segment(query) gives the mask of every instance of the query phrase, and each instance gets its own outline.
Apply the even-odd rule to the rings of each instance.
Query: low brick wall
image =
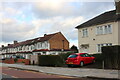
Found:
[[[30,60],[28,59],[17,59],[16,63],[14,59],[6,59],[1,62],[11,64],[20,63],[24,63],[25,65],[29,65],[30,64]]]
[[[24,63],[25,65],[29,65],[30,64],[30,60],[28,59],[19,59],[15,62],[18,63]]]
[[[30,60],[28,59],[23,60],[25,61],[25,65],[29,65],[30,64]]]
[[[15,63],[14,59],[7,59],[2,61],[3,63],[14,64]]]
[[[26,61],[23,59],[19,59],[15,62],[18,63],[24,63]]]

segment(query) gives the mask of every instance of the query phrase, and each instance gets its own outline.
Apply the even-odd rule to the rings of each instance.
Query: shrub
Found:
[[[101,54],[92,54],[92,56],[94,56],[97,62],[98,61],[103,61],[103,55]]]
[[[19,59],[15,58],[14,61],[17,62],[18,60]]]
[[[64,63],[62,64],[65,64],[65,60],[67,60],[67,57],[72,53],[70,52],[68,53],[62,53],[59,55],[63,61]]]
[[[39,55],[39,65],[42,66],[62,66],[63,65],[63,61],[59,55]]]

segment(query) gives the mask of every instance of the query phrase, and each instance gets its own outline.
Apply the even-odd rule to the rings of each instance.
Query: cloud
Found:
[[[0,33],[0,36],[2,36],[2,40],[7,43],[8,43],[14,40],[22,41],[28,39],[41,36],[46,33],[48,33],[47,34],[56,32],[61,31],[65,36],[71,43],[72,44],[77,41],[77,37],[78,37],[77,33],[77,29],[74,28],[78,25],[79,25],[87,20],[104,12],[110,10],[114,9],[114,3],[110,2],[98,2],[100,3],[94,2],[65,2],[58,0],[53,2],[48,1],[34,2],[12,2],[4,3],[1,9],[1,5],[0,7],[0,23],[2,26],[2,33]],[[76,42],[75,44],[77,44]]]
[[[33,10],[34,14],[36,14],[37,17],[42,18],[46,18],[58,16],[62,16],[66,17],[70,15],[73,16],[73,15],[75,11],[74,12],[75,6],[71,5],[70,2],[59,2],[61,1],[56,2],[58,1],[52,2],[48,1],[50,2],[46,2],[42,1],[44,2],[35,3],[33,4],[34,6],[32,10]]]
[[[33,37],[36,31],[36,29],[32,24],[22,23],[18,23],[17,20],[15,20],[8,18],[3,19],[1,22],[0,20],[0,24],[2,24],[2,35],[1,33],[2,37],[2,41],[9,42],[15,40],[23,40],[28,38]]]
[[[59,32],[60,31],[64,34],[65,34],[68,39],[75,40],[77,39],[77,30],[75,28],[79,23],[84,21],[84,18],[80,16],[78,17],[66,18],[66,19],[63,17],[59,17],[61,16],[57,17],[53,17],[49,19],[42,19],[44,20],[39,19],[34,21],[33,22],[34,25],[39,26],[38,28],[41,33],[42,31],[42,35],[44,33],[49,33],[47,34],[54,32],[52,33],[56,32]]]
[[[112,2],[43,2],[45,1],[41,2],[32,4],[35,6],[33,8],[32,6],[33,13],[34,13],[36,17],[41,18],[46,18],[58,16],[68,17],[83,16],[87,18],[88,18],[92,17],[101,13],[109,10],[114,9],[114,3]]]

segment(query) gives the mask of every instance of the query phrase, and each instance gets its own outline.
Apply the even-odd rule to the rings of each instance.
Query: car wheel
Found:
[[[84,62],[82,60],[80,63],[81,68],[83,65],[84,67]]]

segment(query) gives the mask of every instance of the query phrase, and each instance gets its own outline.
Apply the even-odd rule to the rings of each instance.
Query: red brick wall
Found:
[[[29,65],[30,64],[30,60],[28,59],[18,59],[16,63],[23,63],[23,61],[25,65]]]
[[[30,64],[30,60],[28,59],[18,59],[15,63],[14,59],[8,59],[1,61],[4,63],[12,64],[16,63],[20,63],[24,62],[25,65],[29,65]]]
[[[14,64],[14,62],[15,64],[14,59],[7,59],[2,61],[4,62],[2,63]]]
[[[25,59],[25,65],[29,65],[30,64],[30,60],[29,59]]]
[[[15,62],[17,63],[21,63],[24,62],[24,59],[19,59]]]
[[[50,45],[50,49],[63,49],[63,39],[64,41],[64,49],[69,49],[69,43],[67,39],[61,34],[63,33],[59,33],[55,35],[49,40]]]

